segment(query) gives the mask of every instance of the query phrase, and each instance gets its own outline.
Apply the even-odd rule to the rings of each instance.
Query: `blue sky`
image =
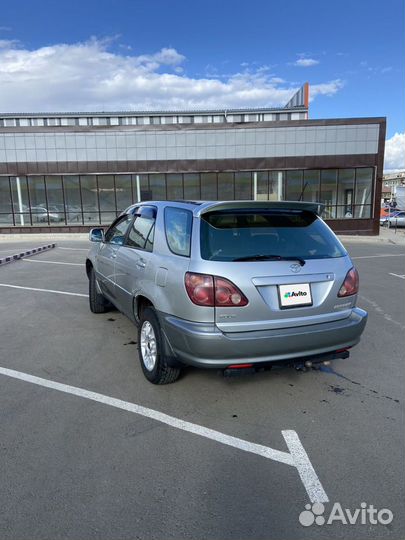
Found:
[[[337,2],[307,0],[273,1],[244,0],[220,1],[104,0],[2,1],[0,15],[0,107],[4,111],[18,110],[121,109],[198,107],[273,106],[285,103],[292,92],[307,80],[312,86],[310,118],[378,116],[387,116],[387,139],[405,132],[405,13],[403,0],[341,0]],[[405,136],[398,143],[405,146]]]

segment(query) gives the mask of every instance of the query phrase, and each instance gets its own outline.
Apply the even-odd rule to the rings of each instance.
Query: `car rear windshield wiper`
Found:
[[[252,255],[248,256],[240,257],[233,259],[233,262],[254,261],[272,261],[270,260],[279,261],[298,261],[301,266],[305,266],[305,262],[304,258],[291,256],[292,257],[272,254],[265,255],[263,254]]]

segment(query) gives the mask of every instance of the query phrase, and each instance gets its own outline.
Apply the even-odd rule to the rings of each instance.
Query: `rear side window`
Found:
[[[260,255],[267,256],[298,257],[305,259],[313,259],[346,256],[346,251],[326,224],[313,213],[306,211],[265,210],[261,211],[233,211],[213,212],[202,216],[200,231],[201,257],[206,260],[231,261],[240,258]]]
[[[134,222],[130,228],[126,243],[127,246],[152,252],[153,248],[153,244],[155,224],[156,214],[156,208],[152,207],[142,207],[137,210]]]
[[[175,254],[187,257],[190,257],[191,243],[192,212],[181,208],[171,207],[166,207],[164,215],[166,237],[169,249]]]

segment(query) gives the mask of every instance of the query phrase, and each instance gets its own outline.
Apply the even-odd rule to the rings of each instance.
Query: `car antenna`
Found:
[[[308,184],[308,183],[307,181],[304,185],[299,198],[298,201],[302,201],[303,195],[306,188]]]

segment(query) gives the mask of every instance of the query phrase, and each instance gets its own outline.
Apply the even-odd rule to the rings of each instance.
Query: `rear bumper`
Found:
[[[214,324],[189,322],[163,313],[159,313],[161,325],[168,342],[176,357],[185,364],[192,365],[199,367],[223,368],[240,363],[268,363],[320,355],[353,346],[358,343],[367,321],[367,312],[359,308],[354,308],[350,316],[345,319],[326,323],[290,328],[249,332],[223,333]]]

